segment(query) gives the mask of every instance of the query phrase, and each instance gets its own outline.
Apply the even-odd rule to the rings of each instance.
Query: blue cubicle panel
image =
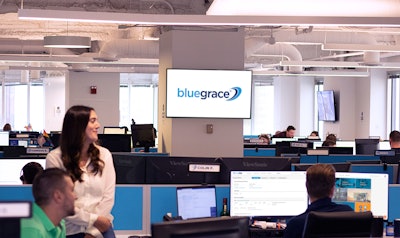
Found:
[[[275,156],[275,148],[244,148],[244,156],[254,156],[258,157],[263,156]]]
[[[115,230],[143,230],[143,188],[144,187],[140,186],[118,185],[116,189],[114,206],[111,213],[113,214],[114,218],[114,222],[113,222]]]
[[[398,165],[396,164],[390,164],[386,165],[382,164],[352,164],[350,168],[350,172],[371,173],[385,173],[389,175],[389,183],[392,184],[396,184],[398,179]]]
[[[380,160],[379,156],[369,155],[301,155],[300,158],[300,163],[341,163],[349,161],[354,161],[358,160],[362,161],[369,160]]]
[[[114,225],[115,230],[143,230],[147,229],[143,225],[144,221],[143,212],[143,186],[117,186],[115,204],[112,213],[115,216]],[[176,185],[166,186],[155,186],[151,187],[151,197],[145,199],[150,199],[151,203],[150,209],[151,219],[151,223],[162,221],[162,217],[165,213],[170,212],[175,216],[177,211],[176,202]],[[0,201],[25,201],[27,200],[32,201],[33,197],[31,193],[31,185],[19,185],[17,186],[0,186]],[[400,185],[389,184],[389,221],[392,221],[397,218],[400,218],[400,206],[399,202],[400,194]],[[217,203],[218,215],[221,211],[222,207],[222,199],[225,197],[229,198],[230,190],[229,185],[217,185]]]
[[[5,201],[9,200],[10,201],[23,200],[34,201],[31,188],[31,185],[18,185],[8,186],[4,185],[6,186],[0,186],[0,199],[1,201]]]
[[[322,155],[318,156],[318,163],[341,163],[349,161],[362,160],[380,160],[379,156],[369,155],[333,155],[321,156]]]
[[[305,155],[300,155],[300,163],[317,163],[318,161],[318,156],[309,155],[311,156]]]
[[[165,186],[152,186],[151,189],[151,195],[150,193],[151,198],[150,221],[152,223],[162,222],[162,218],[166,213],[170,213],[174,216],[177,216],[176,188],[178,186],[185,186],[183,185],[169,185]],[[216,186],[217,211],[219,215],[222,210],[222,202],[223,198],[228,198],[228,203],[229,205],[230,190],[229,185],[223,186]]]
[[[142,215],[143,217],[143,187],[141,186],[136,187],[128,186],[117,186],[116,188],[115,203],[113,208],[112,213],[114,217],[114,222],[113,222],[115,230],[142,230],[143,226]],[[31,190],[31,185],[17,185],[13,186],[0,186],[0,200],[3,201],[34,201],[33,196]]]
[[[388,190],[389,195],[389,199],[388,203],[389,209],[388,216],[389,216],[388,220],[390,221],[394,221],[394,219],[400,218],[400,206],[399,202],[400,194],[400,185],[389,185],[389,192]]]

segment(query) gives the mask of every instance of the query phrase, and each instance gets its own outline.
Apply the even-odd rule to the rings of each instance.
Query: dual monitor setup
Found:
[[[376,150],[380,150],[380,143],[379,139],[357,139],[352,143],[346,143],[346,146],[322,146],[322,142],[313,140],[303,139],[277,138],[281,140],[275,141],[275,155],[278,156],[289,154],[302,155],[300,154],[309,155],[317,154],[319,155],[326,154],[324,155],[344,154],[369,155],[374,155]],[[345,144],[338,141],[337,144]],[[326,151],[326,153],[323,152]]]
[[[283,220],[303,213],[307,208],[309,201],[305,184],[307,174],[303,171],[231,171],[230,192],[230,217],[218,219],[216,197],[216,190],[214,185],[200,186],[183,186],[176,189],[177,194],[178,214],[183,220],[178,222],[168,222],[152,224],[152,237],[248,237],[249,227],[253,220]],[[388,218],[388,174],[362,173],[350,173],[336,172],[335,194],[332,200],[337,203],[349,205],[357,213],[366,212],[376,217]],[[202,218],[197,220],[192,218]],[[245,235],[237,235],[248,233]]]
[[[132,148],[136,148],[140,147],[144,148],[144,152],[149,152],[150,148],[155,146],[156,131],[153,124],[131,124],[131,134],[127,134],[129,128],[125,127],[104,127],[103,134],[98,134],[99,144],[107,148],[112,152],[131,152]]]
[[[131,124],[131,134],[127,134],[129,128],[125,127],[104,127],[103,134],[98,134],[99,142],[101,145],[107,148],[112,152],[131,152],[132,148],[143,147],[145,152],[148,152],[150,147],[154,147],[155,145],[156,131],[153,124]],[[12,151],[16,151],[18,146],[22,148],[32,147],[38,147],[37,139],[40,134],[39,132],[25,131],[18,132],[16,131],[0,131],[0,146],[3,151],[5,147],[13,147]],[[60,140],[61,132],[53,131],[55,132],[50,132],[49,137],[51,141],[51,147],[58,147]],[[11,156],[15,158],[19,156]]]

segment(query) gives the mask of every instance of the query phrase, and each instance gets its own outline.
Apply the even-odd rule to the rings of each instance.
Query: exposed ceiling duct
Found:
[[[41,62],[36,68],[45,67],[94,72],[140,72],[157,72],[158,46],[158,38],[164,28],[158,25],[74,22],[56,21],[23,21],[19,20],[16,13],[20,8],[46,10],[54,9],[100,15],[104,13],[131,14],[135,13],[146,14],[156,19],[157,15],[164,16],[187,17],[183,19],[192,19],[198,16],[205,16],[209,6],[214,1],[194,0],[190,1],[172,0],[121,0],[101,2],[94,0],[81,0],[69,1],[49,0],[45,1],[29,0],[24,0],[23,5],[9,1],[1,1],[0,16],[1,25],[0,30],[0,67],[22,68],[24,64],[32,68],[30,62]],[[325,26],[308,24],[310,25],[245,25],[245,56],[246,68],[255,70],[261,68],[271,70],[281,70],[280,61],[294,61],[299,63],[313,61],[346,62],[353,62],[368,66],[380,65],[382,60],[389,61],[398,57],[400,52],[382,53],[378,51],[367,51],[359,50],[367,45],[378,49],[382,46],[397,48],[400,37],[400,27],[383,27],[377,26],[371,27],[349,26]],[[67,34],[91,37],[91,49],[48,49],[43,46],[43,37],[51,35],[63,35]],[[186,29],[196,29],[222,31],[243,26],[224,25],[226,26],[185,26]],[[325,50],[320,47],[327,44],[342,44],[350,48],[346,50]],[[285,71],[293,73],[303,73],[303,65],[296,66],[286,66]],[[177,28],[177,26],[170,25],[164,27]]]

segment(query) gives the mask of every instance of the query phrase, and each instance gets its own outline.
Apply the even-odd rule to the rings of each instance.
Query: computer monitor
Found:
[[[282,141],[280,142],[276,142],[276,147],[275,154],[276,156],[280,156],[283,154],[294,154],[298,155],[303,154],[307,154],[307,150],[313,148],[313,142],[305,141]]]
[[[162,222],[163,223],[155,223],[151,224],[152,238],[249,238],[249,217],[217,217],[215,218],[207,218],[186,220]]]
[[[61,133],[62,132],[50,132],[50,139],[54,147],[54,148],[58,147],[60,143]]]
[[[155,146],[156,131],[153,125],[154,124],[133,124],[131,125],[132,143],[134,148],[137,147],[143,147],[145,148],[145,152],[149,152],[149,148]]]
[[[336,183],[334,196],[332,200],[337,203],[346,204],[353,208],[355,212],[371,211],[375,217],[383,217],[383,219],[388,219],[388,191],[389,175],[384,173],[380,174],[376,173],[368,173],[338,172],[336,174]]]
[[[173,156],[147,156],[146,159],[146,183],[149,184],[214,184],[219,183],[220,176],[220,172],[216,172],[212,171],[208,172],[196,171],[196,172],[188,170],[190,165],[212,165],[221,166],[220,162],[218,162],[215,158],[207,157],[195,157]]]
[[[193,186],[177,187],[176,192],[177,196],[177,200],[178,216],[182,217],[182,219],[189,219],[211,217],[217,217],[216,187],[212,185],[206,186]]]
[[[45,168],[45,163],[46,161],[43,157],[42,159],[33,157],[29,158],[25,157],[23,158],[11,158],[9,159],[5,158],[1,158],[0,161],[0,185],[22,185],[22,181],[20,179],[22,168],[28,163],[32,162],[36,162],[42,165],[43,168]]]
[[[221,163],[221,170],[219,178],[219,184],[229,184],[231,180],[231,171],[291,171],[291,163],[299,163],[301,157],[234,157],[230,158],[225,157],[219,158],[216,161]]]
[[[32,217],[32,201],[0,201],[0,237],[20,237],[20,233],[21,229],[20,220],[22,218],[28,218]]]
[[[379,156],[380,162],[384,163],[385,164],[399,164],[400,160],[400,154],[395,152],[397,151],[396,150],[392,150],[390,149],[388,150],[375,150],[375,155],[378,156]]]
[[[276,144],[277,142],[290,141],[297,141],[297,139],[295,138],[276,138],[272,137],[271,140],[271,144]]]
[[[9,132],[7,131],[0,131],[0,147],[4,146],[8,146],[9,144]]]
[[[39,132],[35,131],[11,131],[9,132],[10,138],[37,138],[40,134]]]
[[[102,146],[108,149],[109,151],[114,152],[131,152],[131,135],[125,134],[98,134],[98,143]]]
[[[127,134],[128,128],[126,127],[122,127],[108,126],[104,126],[103,130],[103,134]]]
[[[379,149],[379,139],[373,139],[370,138],[366,139],[355,139],[356,154],[374,155],[375,151]]]
[[[306,171],[231,171],[230,196],[230,216],[237,216],[262,217],[289,217],[298,215],[302,213],[307,209],[308,203],[308,196],[305,183],[306,181]]]
[[[134,156],[129,153],[116,153],[112,153],[112,154],[116,176],[116,184],[145,184],[146,178],[145,180],[146,170],[146,158],[142,156]]]
[[[329,155],[336,154],[350,154],[352,155],[354,150],[353,147],[344,147],[332,146],[330,147],[318,147],[315,149],[321,149],[328,148],[329,154]]]

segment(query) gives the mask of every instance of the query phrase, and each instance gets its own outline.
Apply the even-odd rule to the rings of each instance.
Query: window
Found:
[[[126,126],[130,129],[131,120],[134,119],[137,124],[147,124],[152,123],[157,128],[158,98],[158,87],[157,83],[158,79],[158,74],[121,74],[120,95],[120,121],[119,126]]]
[[[390,74],[388,78],[388,109],[390,121],[390,127],[390,131],[395,130],[399,130],[400,128],[400,107],[399,109],[400,103],[400,74]]]
[[[1,94],[2,98],[1,103],[2,124],[9,123],[11,124],[13,130],[19,130],[23,131],[28,124],[31,124],[34,131],[42,131],[44,128],[44,90],[42,84],[34,84],[30,83],[26,84],[18,82],[6,82],[3,79]]]
[[[253,94],[251,119],[247,119],[243,120],[243,131],[244,135],[257,135],[263,133],[272,133],[274,130],[274,87],[271,80],[258,81],[254,80],[253,83]]]
[[[324,139],[324,135],[323,126],[324,122],[318,120],[318,108],[317,97],[317,93],[318,91],[322,91],[324,90],[324,86],[322,81],[317,81],[315,85],[314,102],[314,130],[318,131],[321,139]]]

